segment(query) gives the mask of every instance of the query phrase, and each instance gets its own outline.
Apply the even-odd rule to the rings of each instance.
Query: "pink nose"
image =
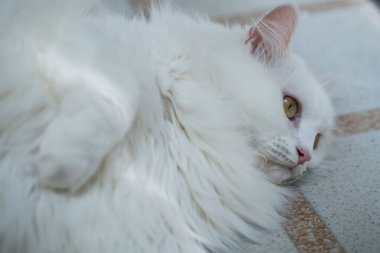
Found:
[[[311,156],[307,148],[306,148],[300,146],[295,147],[297,148],[298,154],[298,164],[301,165],[311,160]]]

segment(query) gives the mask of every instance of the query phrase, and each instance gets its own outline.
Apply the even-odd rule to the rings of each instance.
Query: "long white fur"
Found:
[[[282,90],[270,70],[251,55],[249,45],[243,44],[248,30],[238,27],[226,28],[202,19],[194,19],[165,7],[152,12],[149,23],[142,18],[127,21],[123,17],[109,14],[100,3],[92,1],[57,1],[39,0],[14,2],[5,0],[0,8],[0,252],[188,252],[229,251],[239,246],[241,236],[259,242],[262,231],[277,228],[282,220],[278,213],[289,193],[286,189],[271,184],[261,171],[258,152],[251,144],[251,130],[286,134],[289,127],[282,110]],[[88,10],[96,10],[94,15],[87,15]],[[269,117],[269,112],[280,117]]]

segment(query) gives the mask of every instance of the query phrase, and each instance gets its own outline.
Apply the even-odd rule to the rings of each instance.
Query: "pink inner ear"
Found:
[[[253,27],[249,29],[248,37],[245,42],[246,45],[249,41],[251,43],[252,51],[255,51],[257,47],[261,44],[263,40],[256,28],[257,27]]]
[[[283,52],[287,50],[289,43],[294,32],[297,21],[297,12],[295,8],[290,5],[284,5],[273,9],[261,18],[257,25],[249,30],[248,37],[245,43],[251,43],[252,52],[255,52],[257,49],[262,47],[266,56],[272,58],[275,54]]]

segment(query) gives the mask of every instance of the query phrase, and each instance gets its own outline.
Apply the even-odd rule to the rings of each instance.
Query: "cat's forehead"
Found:
[[[304,61],[304,60],[295,54],[291,53],[281,64],[281,65],[277,71],[278,75],[277,78],[281,83],[283,93],[292,93],[289,95],[293,95],[301,99],[316,100],[320,95],[323,99],[327,99],[327,94],[321,85],[317,80],[315,76]]]

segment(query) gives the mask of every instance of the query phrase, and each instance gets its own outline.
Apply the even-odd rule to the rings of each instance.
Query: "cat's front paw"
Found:
[[[98,164],[94,157],[93,161],[84,158],[83,154],[81,154],[70,151],[59,154],[55,154],[54,152],[49,152],[38,155],[33,164],[33,168],[37,173],[38,179],[38,183],[43,186],[58,190],[66,190],[74,192],[80,188],[94,173],[97,170]]]
[[[56,189],[64,190],[75,191],[82,187],[90,178],[96,174],[102,161],[117,143],[122,140],[127,131],[131,117],[114,119],[113,115],[108,111],[102,109],[94,105],[86,105],[75,112],[68,110],[60,115],[48,126],[40,143],[39,150],[35,156],[33,162],[33,167],[39,184],[45,186]]]

